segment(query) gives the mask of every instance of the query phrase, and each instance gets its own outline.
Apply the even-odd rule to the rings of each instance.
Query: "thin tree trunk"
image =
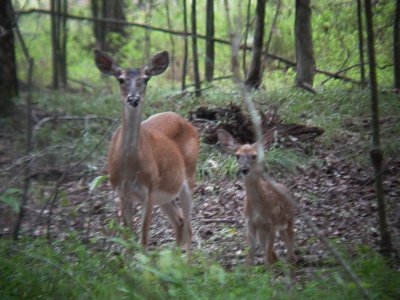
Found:
[[[96,47],[101,49],[101,46],[99,42],[101,39],[101,29],[100,31],[101,22],[95,21],[93,23],[93,32],[95,37],[96,43]],[[91,0],[90,2],[91,8],[91,12],[93,17],[96,18],[101,18],[101,16],[99,13],[99,0]]]
[[[206,7],[206,46],[205,69],[205,79],[208,81],[212,81],[213,78],[214,68],[215,53],[214,40],[213,40],[215,32],[214,23],[214,0],[207,0]]]
[[[315,63],[314,58],[312,36],[311,19],[311,15],[310,0],[296,0],[295,25],[296,56],[297,65],[296,68],[297,73],[296,78],[296,84],[300,86],[312,88],[315,68]]]
[[[245,81],[245,85],[250,88],[257,88],[261,85],[262,79],[262,55],[264,34],[265,20],[265,14],[266,0],[258,0],[256,8],[256,24],[254,36],[253,48],[251,61],[249,71]]]
[[[11,0],[6,0],[4,1],[0,1],[0,27],[4,30],[0,36],[0,115],[5,115],[11,112],[11,111],[14,106],[12,98],[18,95],[18,91],[17,70],[15,54],[14,35],[13,29],[15,20]]]
[[[250,16],[251,0],[248,0],[246,14],[246,21],[244,37],[244,46],[242,55],[242,63],[244,77],[247,73],[246,57],[247,43],[248,34],[250,23]]]
[[[192,22],[192,41],[193,61],[193,68],[194,72],[195,90],[196,88],[195,94],[197,97],[201,96],[201,90],[200,92],[201,87],[199,69],[198,53],[197,48],[197,41],[196,14],[196,0],[192,0],[191,20]]]
[[[151,56],[151,31],[148,29],[145,30],[144,45],[144,59],[145,61],[149,61]],[[152,15],[152,1],[149,1],[148,3],[147,10],[145,18],[145,23],[150,26],[151,25]]]
[[[393,45],[394,65],[394,89],[395,91],[400,93],[400,0],[397,0],[396,5],[396,9],[394,22],[393,35]]]
[[[60,56],[59,60],[60,64],[59,70],[60,72],[60,76],[59,76],[61,84],[64,88],[67,87],[67,39],[68,35],[67,28],[67,17],[64,16],[68,14],[68,5],[67,0],[62,0],[62,5],[60,1],[60,10],[63,14],[59,16],[60,20],[60,31],[59,31],[61,36],[60,39],[60,50],[59,52]]]
[[[184,51],[182,69],[182,80],[181,89],[183,92],[186,88],[186,77],[187,73],[188,53],[188,36],[187,17],[187,2],[186,0],[182,0],[183,4],[183,15],[184,35],[185,33],[184,42]]]
[[[270,49],[270,46],[272,39],[273,34],[276,29],[276,25],[280,11],[281,5],[281,0],[278,0],[276,8],[274,17],[268,37],[267,41],[266,41],[264,53],[268,53]],[[264,56],[264,58],[262,66],[262,74],[264,73],[267,63],[267,56]]]
[[[231,51],[231,69],[235,79],[240,80],[240,73],[239,52],[237,49],[239,49],[240,39],[241,28],[240,23],[235,26],[233,24],[230,12],[230,8],[228,0],[224,0],[225,11],[226,15],[226,19],[227,29],[230,37]],[[238,2],[239,9],[241,6],[242,0]],[[241,19],[238,15],[238,23],[239,23]],[[238,11],[240,12],[240,8]]]
[[[360,72],[360,79],[363,84],[366,80],[365,75],[365,70],[364,49],[364,43],[363,30],[362,9],[362,5],[361,0],[357,0],[357,11],[358,31],[358,36],[359,52]]]
[[[266,41],[265,52],[269,53],[270,46],[272,39],[273,34],[276,29],[276,25],[280,11],[281,5],[281,0],[278,0],[274,17],[271,27],[267,42]]]
[[[59,1],[57,0],[51,0],[50,2],[51,18],[50,17],[51,23],[51,30],[52,52],[52,86],[55,90],[59,88],[59,81],[58,74],[59,76],[58,65],[58,45],[59,47],[58,38],[56,12],[56,1]]]
[[[175,40],[173,35],[171,34],[169,35],[171,47],[170,56],[170,61],[172,76],[173,79],[175,79]],[[169,0],[166,0],[165,3],[166,10],[167,20],[168,29],[172,31],[173,29],[171,17],[170,15]]]
[[[106,0],[90,0],[92,16],[96,18],[110,18],[125,21],[124,8],[124,0],[116,0],[112,1]],[[122,23],[115,23],[99,22],[95,21],[93,25],[93,30],[96,40],[96,47],[100,49],[109,51],[110,48],[107,42],[107,37],[108,33],[113,32],[125,35],[124,26]]]
[[[367,43],[369,67],[370,86],[371,94],[372,129],[372,149],[370,152],[371,159],[375,170],[375,184],[378,207],[379,222],[381,237],[381,253],[387,257],[390,257],[392,250],[391,238],[389,229],[388,228],[382,180],[382,167],[383,155],[380,143],[379,112],[378,89],[377,84],[374,40],[373,17],[372,7],[370,0],[365,0],[366,27],[367,31]]]

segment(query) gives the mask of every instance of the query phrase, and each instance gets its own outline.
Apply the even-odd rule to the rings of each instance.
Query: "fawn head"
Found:
[[[123,68],[117,65],[113,58],[106,53],[96,49],[94,51],[95,59],[95,63],[97,67],[103,74],[112,75],[119,81],[122,100],[128,104],[129,106],[136,107],[143,101],[147,85],[147,83],[151,77],[162,74],[167,68],[169,64],[169,55],[167,51],[159,52],[153,56],[148,64],[139,68]]]
[[[241,174],[245,176],[249,174],[256,167],[257,161],[257,153],[256,144],[242,144],[238,143],[236,139],[229,133],[223,129],[218,129],[217,133],[219,141],[224,149],[230,152],[235,154],[239,166],[239,170]],[[275,129],[271,129],[263,135],[262,140],[264,148],[268,147],[274,139],[274,135]]]

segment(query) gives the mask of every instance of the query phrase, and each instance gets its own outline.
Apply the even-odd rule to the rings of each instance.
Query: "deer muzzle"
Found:
[[[139,104],[141,100],[141,96],[136,94],[137,95],[129,95],[127,98],[127,102],[130,106],[137,107]]]

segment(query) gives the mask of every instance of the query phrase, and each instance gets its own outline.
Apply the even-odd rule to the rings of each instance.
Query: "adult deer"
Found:
[[[169,56],[167,51],[160,52],[154,55],[148,64],[139,68],[120,68],[108,54],[94,49],[95,61],[96,65],[101,72],[108,75],[113,75],[118,81],[120,86],[122,110],[121,119],[121,124],[114,133],[110,145],[108,155],[108,167],[110,181],[113,188],[120,196],[120,210],[124,224],[133,228],[133,216],[139,202],[142,206],[141,235],[141,243],[146,250],[147,246],[148,234],[154,205],[159,205],[161,209],[169,218],[175,227],[177,244],[181,246],[184,242],[188,257],[190,257],[191,231],[190,217],[192,201],[192,192],[195,182],[195,169],[199,148],[199,143],[197,131],[188,121],[176,113],[172,112],[165,112],[154,115],[142,122],[142,106],[148,81],[153,76],[162,74],[169,65]],[[174,199],[180,198],[181,208],[176,205]]]
[[[264,252],[266,265],[270,264],[274,262],[278,259],[273,249],[276,233],[278,230],[286,245],[288,261],[293,262],[297,261],[294,252],[294,233],[293,229],[294,221],[294,207],[293,202],[288,190],[284,185],[276,183],[268,176],[257,162],[257,157],[256,144],[239,144],[232,135],[223,129],[218,129],[217,134],[221,145],[228,151],[236,154],[240,172],[244,177],[246,193],[245,209],[244,211],[247,222],[247,235],[249,244],[248,263],[253,264],[258,239],[260,246]],[[264,147],[268,146],[273,139],[274,133],[274,128],[263,135],[263,141]]]

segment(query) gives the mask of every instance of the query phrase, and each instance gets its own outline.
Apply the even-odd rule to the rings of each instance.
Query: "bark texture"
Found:
[[[262,79],[262,61],[264,33],[265,21],[265,14],[266,0],[257,0],[256,10],[255,31],[254,35],[252,53],[250,66],[246,78],[245,85],[250,88],[257,88],[261,85]]]
[[[297,61],[296,70],[297,73],[296,78],[296,84],[300,86],[308,86],[312,87],[313,83],[315,68],[315,64],[312,38],[311,15],[310,0],[296,0],[295,27],[296,60]]]
[[[16,67],[15,49],[13,28],[14,26],[14,15],[11,0],[0,1],[0,29],[2,29],[0,32],[0,115],[5,115],[9,113],[13,106],[12,98],[18,95],[18,85]]]

